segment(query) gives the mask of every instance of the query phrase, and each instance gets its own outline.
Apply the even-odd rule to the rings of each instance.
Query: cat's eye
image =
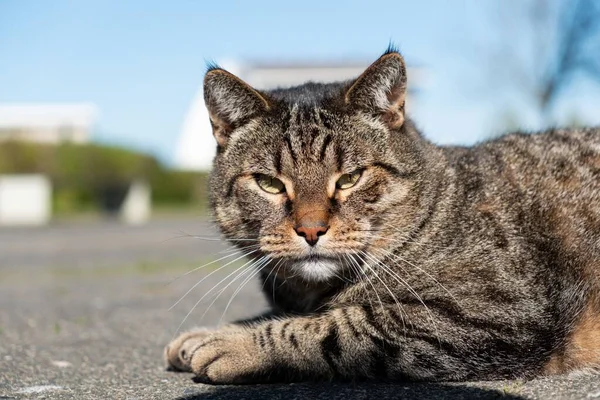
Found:
[[[351,173],[345,174],[344,174],[337,180],[336,184],[336,188],[341,189],[347,189],[352,187],[355,186],[359,179],[362,173],[362,171],[361,170],[357,170]]]
[[[268,193],[273,194],[277,194],[285,192],[285,186],[283,182],[277,178],[262,174],[257,174],[255,177],[257,183],[261,189]]]

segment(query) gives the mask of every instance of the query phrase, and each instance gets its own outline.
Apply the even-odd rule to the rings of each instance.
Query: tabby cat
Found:
[[[222,234],[240,248],[256,248],[250,257],[256,260],[266,295],[272,306],[273,314],[211,330],[186,332],[167,346],[165,354],[170,369],[194,372],[198,381],[223,384],[284,381],[380,379],[442,381],[527,377],[600,367],[600,129],[552,130],[538,134],[515,133],[471,147],[438,146],[425,139],[404,112],[407,83],[405,63],[399,53],[391,48],[354,80],[330,84],[310,83],[286,89],[259,92],[220,67],[210,67],[204,79],[204,94],[218,148],[210,180],[211,203]]]

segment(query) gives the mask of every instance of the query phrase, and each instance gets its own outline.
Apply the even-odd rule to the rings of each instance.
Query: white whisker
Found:
[[[404,329],[406,328],[404,317],[406,314],[400,302],[394,294],[386,283],[380,278],[378,273],[361,257],[357,253],[357,255],[370,270],[373,275],[380,281],[392,298],[398,308]],[[361,250],[360,253],[367,254],[362,251]],[[377,295],[376,289],[375,289]]]
[[[219,292],[214,296],[212,301],[201,316],[199,321],[202,321],[207,313],[218,299],[227,289],[230,286],[236,281],[247,274],[253,275],[253,271],[260,270],[259,268],[255,270],[255,267],[257,267],[267,259],[268,259],[268,256],[263,256],[258,259],[253,261],[241,272],[236,275],[229,283],[219,290]]]
[[[261,240],[260,239],[254,238],[230,238],[212,237],[208,237],[196,235],[192,235],[184,232],[180,232],[180,236],[174,237],[170,239],[185,238],[189,238],[202,240],[209,241],[220,241],[224,242],[227,241],[231,242],[242,241],[240,242],[249,241],[253,241],[257,242]]]
[[[415,264],[402,257],[387,250],[381,249],[376,249],[379,251],[384,252],[388,254],[392,257],[413,267],[427,276],[431,279],[443,290],[460,306],[459,302],[451,292],[428,272],[422,268]]]
[[[225,308],[219,320],[218,324],[220,325],[230,305],[236,296],[246,284],[256,276],[260,272],[262,268],[266,267],[272,260],[269,256],[265,256],[267,261],[262,264],[254,267],[255,271],[251,274],[240,284],[236,290],[232,295]]]
[[[170,285],[176,281],[194,272],[211,265],[223,260],[234,256],[241,253],[241,251],[237,251],[235,252],[227,255],[215,260],[209,262],[201,266],[195,268],[173,279],[165,285]]]
[[[399,283],[408,289],[411,294],[422,304],[426,311],[435,331],[436,335],[439,341],[439,334],[433,315],[419,294],[412,288],[408,282],[403,279],[386,265],[382,261],[375,258],[368,253],[362,252],[365,256],[370,258],[376,262],[384,271]]]
[[[225,277],[216,284],[209,290],[196,302],[192,308],[186,315],[183,320],[179,325],[175,333],[175,335],[177,334],[187,319],[202,300],[211,293],[215,288],[234,274],[244,268],[249,264],[253,263],[255,261],[251,260],[239,267]],[[194,285],[197,286],[198,284]]]
[[[393,294],[385,284],[379,277],[377,274],[365,260],[357,253],[355,253],[356,255],[363,263],[386,288],[394,300],[396,298]],[[385,308],[383,303],[377,291],[370,280],[369,280],[374,292],[377,297],[381,307],[383,313],[384,312],[385,314]],[[397,301],[396,301],[399,306],[400,306]]]
[[[213,271],[208,274],[203,278],[195,284],[176,302],[168,309],[170,311],[182,301],[186,296],[206,279],[215,273],[237,261],[254,253],[259,250],[254,250],[254,251],[247,253],[246,253],[239,257],[227,263]]]

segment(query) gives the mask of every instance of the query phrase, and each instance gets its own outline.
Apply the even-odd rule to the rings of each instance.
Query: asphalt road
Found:
[[[41,228],[0,228],[0,268],[63,267],[82,267],[121,266],[126,264],[155,263],[166,265],[176,263],[187,263],[200,261],[214,252],[228,247],[218,241],[218,236],[209,223],[197,218],[192,217],[188,219],[178,219],[158,220],[142,226],[126,226],[110,220],[90,223],[81,223],[59,224]],[[211,242],[193,236],[201,236],[205,238],[215,238]]]
[[[162,350],[186,315],[200,297],[233,270],[228,267],[207,277],[214,267],[193,272],[173,282],[172,280],[211,258],[223,256],[225,246],[216,241],[176,237],[184,233],[208,237],[217,237],[208,224],[192,220],[173,220],[153,223],[144,227],[128,228],[112,223],[89,225],[68,225],[39,229],[0,230],[0,399],[286,399],[468,399],[473,398],[534,399],[600,399],[600,380],[597,374],[521,381],[477,382],[454,384],[361,383],[351,384],[307,384],[235,386],[212,386],[192,383],[190,374],[166,372],[162,363]],[[238,285],[239,280],[228,287],[209,308],[212,298],[198,306],[181,328],[188,329],[196,325],[216,325],[221,319],[228,320],[254,315],[266,309],[257,282],[251,281],[241,290],[224,315],[226,305]],[[172,310],[168,309],[191,287],[202,278],[207,278]],[[224,280],[218,289],[230,281]]]

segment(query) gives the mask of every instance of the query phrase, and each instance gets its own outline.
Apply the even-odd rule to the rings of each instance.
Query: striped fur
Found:
[[[262,260],[260,274],[265,294],[274,308],[271,316],[233,324],[217,330],[186,333],[166,348],[166,358],[171,368],[193,371],[201,382],[230,383],[344,379],[458,380],[526,377],[600,366],[599,300],[600,238],[600,129],[553,130],[535,135],[516,133],[470,148],[436,146],[424,138],[404,114],[405,68],[400,54],[390,50],[354,81],[329,84],[310,83],[297,87],[260,93],[218,69],[209,70],[204,91],[220,148],[211,175],[211,199],[217,222],[224,235],[240,247],[260,244],[252,259]],[[313,248],[294,232],[298,203],[307,204],[327,216],[328,231]],[[280,178],[287,192],[274,195],[262,191],[253,178],[258,173]],[[358,170],[363,173],[357,184],[348,190],[336,190],[335,181],[343,174]]]

